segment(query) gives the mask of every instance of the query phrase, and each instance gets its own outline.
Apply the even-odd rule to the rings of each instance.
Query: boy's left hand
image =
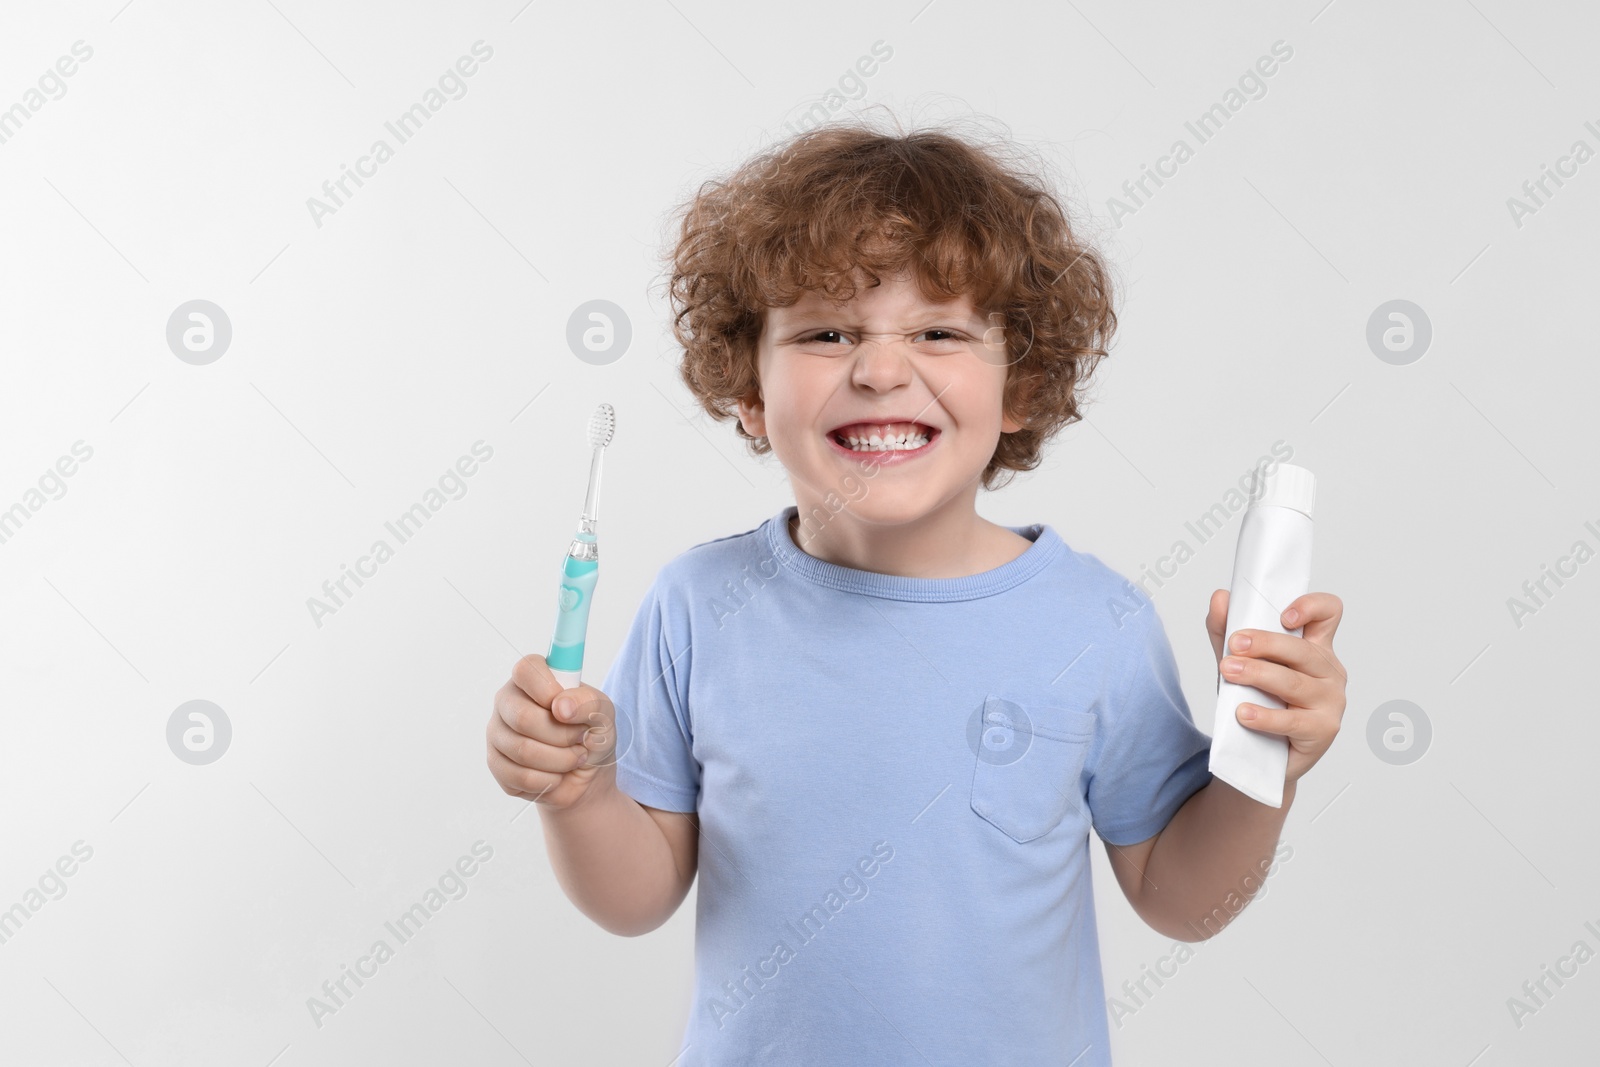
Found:
[[[1289,738],[1286,783],[1294,783],[1319,760],[1337,735],[1346,705],[1346,671],[1333,652],[1332,641],[1342,616],[1342,601],[1330,593],[1311,592],[1296,599],[1285,608],[1280,620],[1286,630],[1304,626],[1302,637],[1242,627],[1233,637],[1225,659],[1223,646],[1229,597],[1227,589],[1213,592],[1206,624],[1224,680],[1252,686],[1284,701],[1286,708],[1273,709],[1246,702],[1237,708],[1238,721],[1248,728]]]

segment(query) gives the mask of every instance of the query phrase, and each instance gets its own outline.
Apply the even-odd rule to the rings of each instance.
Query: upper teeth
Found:
[[[853,451],[876,451],[907,450],[922,447],[930,440],[926,433],[918,431],[884,435],[874,433],[867,436],[841,435]]]

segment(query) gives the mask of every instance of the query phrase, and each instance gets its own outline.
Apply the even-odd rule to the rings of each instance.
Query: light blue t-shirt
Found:
[[[1047,1064],[1104,1067],[1112,1063],[1091,883],[1089,829],[1118,846],[1149,839],[1208,780],[1209,739],[1192,721],[1166,634],[1148,597],[1092,555],[1073,551],[1048,524],[1009,528],[1033,542],[1019,557],[994,569],[961,578],[908,578],[838,566],[802,552],[788,531],[793,504],[755,529],[693,546],[660,569],[602,686],[617,708],[618,786],[643,805],[700,814],[694,994],[680,1067]]]

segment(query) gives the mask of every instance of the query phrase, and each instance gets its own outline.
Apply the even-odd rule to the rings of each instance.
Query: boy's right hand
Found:
[[[511,679],[497,691],[487,731],[489,769],[505,793],[528,799],[554,809],[567,809],[584,797],[601,771],[607,769],[615,743],[613,703],[603,692],[585,684],[565,690],[552,674],[544,656],[531,653],[515,663]],[[563,697],[561,713],[552,709],[558,697]],[[569,713],[565,708],[568,700],[573,704]]]

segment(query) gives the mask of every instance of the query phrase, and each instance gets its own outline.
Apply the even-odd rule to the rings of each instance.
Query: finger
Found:
[[[491,746],[488,755],[489,768],[494,778],[508,795],[525,796],[529,799],[536,800],[558,785],[563,779],[563,775],[519,766]]]
[[[1240,724],[1250,729],[1260,732],[1294,738],[1302,733],[1304,712],[1294,709],[1275,709],[1252,703],[1241,703],[1234,713]]]
[[[1346,678],[1347,674],[1332,651],[1332,639],[1342,617],[1342,600],[1330,593],[1312,592],[1297,598],[1286,607],[1280,617],[1280,622],[1287,630],[1303,626],[1302,635],[1310,644],[1310,648],[1320,654],[1335,677]]]
[[[1329,648],[1342,617],[1342,601],[1335,595],[1323,592],[1311,592],[1297,598],[1285,608],[1281,622],[1287,630],[1303,626],[1302,637]]]
[[[1230,655],[1222,660],[1220,666],[1223,678],[1227,681],[1252,687],[1276,697],[1292,707],[1306,708],[1315,706],[1315,699],[1327,686],[1327,682],[1273,662],[1246,657],[1238,657]]]
[[[555,721],[548,709],[537,704],[514,682],[508,682],[495,694],[495,717],[508,728],[518,734],[558,746],[580,743],[583,730],[581,725],[568,725]]]
[[[1219,661],[1223,654],[1223,646],[1229,597],[1229,590],[1219,589],[1213,592],[1209,604],[1206,625],[1216,657]]]
[[[562,774],[581,766],[580,760],[588,756],[588,748],[581,742],[569,745],[554,745],[519,734],[497,719],[492,721],[487,736],[490,746],[512,763],[523,768]]]
[[[1253,628],[1241,628],[1228,638],[1227,651],[1230,657],[1241,657],[1277,663],[1319,679],[1342,677],[1343,673],[1331,651],[1314,644],[1301,637]]]
[[[1293,730],[1286,710],[1281,707],[1264,707],[1260,704],[1241,704],[1233,711],[1238,720],[1238,725],[1266,734],[1276,734],[1287,737]]]

